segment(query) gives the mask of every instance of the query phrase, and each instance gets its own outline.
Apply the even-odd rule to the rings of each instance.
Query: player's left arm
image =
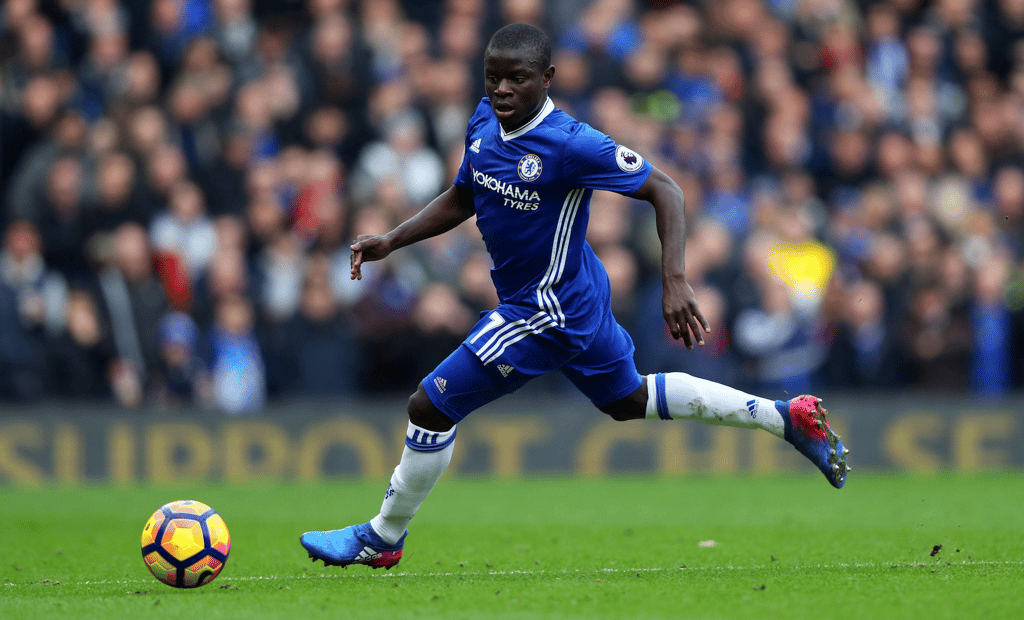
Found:
[[[674,339],[682,339],[688,349],[692,349],[694,341],[699,345],[704,346],[704,334],[711,331],[698,306],[693,289],[685,278],[685,199],[681,188],[667,175],[653,166],[649,177],[631,197],[651,202],[655,210],[657,230],[662,246],[663,315]]]

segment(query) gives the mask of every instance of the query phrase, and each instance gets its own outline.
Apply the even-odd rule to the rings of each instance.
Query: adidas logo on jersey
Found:
[[[751,417],[756,419],[757,416],[758,406],[757,402],[754,400],[749,400],[746,404],[748,412],[750,413]]]
[[[480,153],[480,151],[481,139],[479,138],[472,142],[470,146],[470,150],[476,153]]]
[[[514,369],[514,368],[508,365],[502,364],[497,364],[497,368],[503,377],[507,377]]]
[[[440,393],[444,393],[446,389],[446,385],[447,383],[445,379],[440,377],[435,377],[434,382],[436,387]]]

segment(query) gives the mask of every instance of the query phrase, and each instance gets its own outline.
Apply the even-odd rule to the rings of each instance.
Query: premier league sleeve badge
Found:
[[[644,160],[640,155],[628,148],[620,145],[616,148],[615,155],[617,165],[623,172],[630,173],[638,171],[643,166]]]

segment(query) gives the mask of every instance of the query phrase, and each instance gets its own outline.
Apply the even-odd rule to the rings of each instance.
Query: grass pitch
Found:
[[[836,492],[817,473],[786,477],[473,480],[444,478],[416,518],[401,564],[389,572],[361,567],[327,569],[310,563],[297,540],[302,531],[339,527],[369,518],[378,508],[386,482],[165,487],[0,488],[0,618],[249,618],[526,618],[1019,618],[1024,608],[1024,474],[914,476],[853,473],[847,488]],[[228,565],[213,583],[195,590],[175,590],[156,581],[145,568],[138,548],[142,527],[155,508],[174,499],[196,499],[210,504],[226,519],[233,541]]]

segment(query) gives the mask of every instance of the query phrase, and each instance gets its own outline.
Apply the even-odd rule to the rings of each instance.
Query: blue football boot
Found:
[[[300,537],[300,542],[307,551],[312,561],[322,560],[325,566],[339,566],[346,567],[352,564],[361,564],[377,568],[389,569],[397,564],[401,558],[407,530],[400,540],[394,545],[388,543],[379,537],[370,524],[366,523],[350,526],[339,530],[307,532]]]
[[[821,399],[810,395],[802,395],[787,401],[776,401],[776,407],[785,422],[784,436],[795,448],[814,463],[836,489],[844,485],[848,473],[851,469],[846,462],[846,457],[849,452],[843,445],[839,436],[830,427],[826,418],[827,411],[821,406]]]

